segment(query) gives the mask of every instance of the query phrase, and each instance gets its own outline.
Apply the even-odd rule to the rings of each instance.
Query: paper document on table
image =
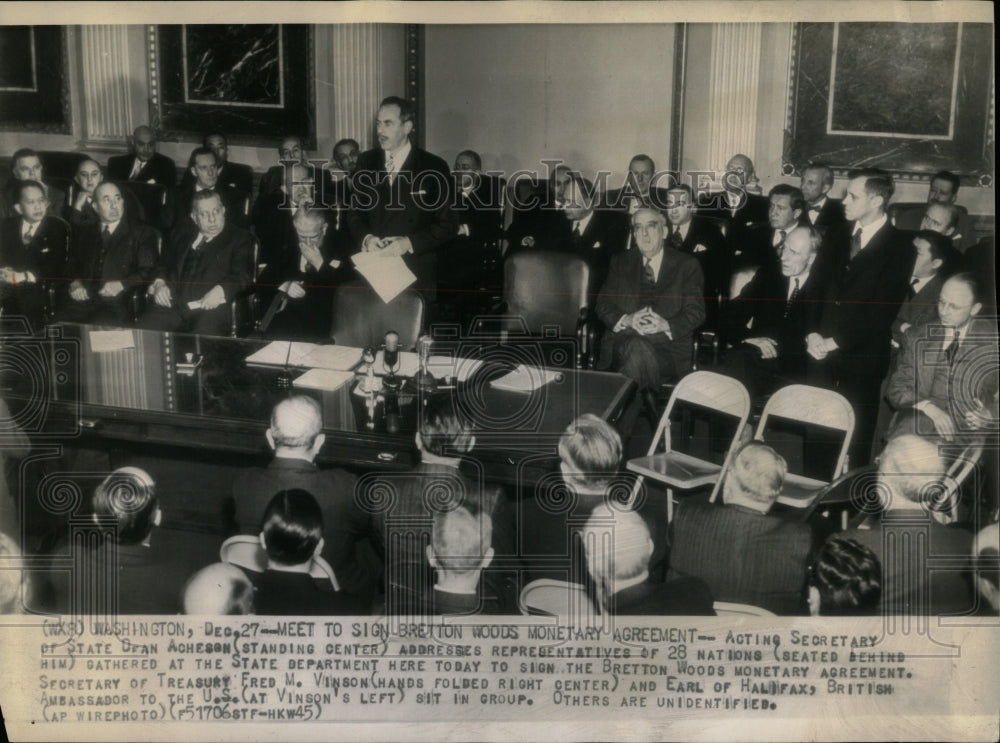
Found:
[[[361,358],[362,349],[356,347],[332,345],[318,345],[305,357],[303,365],[312,368],[331,370],[345,371],[353,368]]]
[[[358,271],[368,282],[384,302],[388,303],[416,281],[416,277],[399,256],[383,256],[376,253],[366,253],[362,252],[354,255],[352,259]]]
[[[491,386],[500,390],[520,392],[529,392],[537,389],[557,379],[561,378],[562,374],[558,372],[520,364],[511,372],[491,382]]]
[[[336,390],[352,380],[355,376],[353,372],[314,368],[309,370],[293,381],[293,387],[330,391]]]
[[[251,364],[286,366],[293,367],[312,366],[307,361],[312,352],[317,348],[316,344],[301,342],[274,341],[247,357],[246,363]]]
[[[135,348],[135,344],[133,334],[131,330],[109,330],[105,331],[93,330],[88,333],[92,351],[97,353],[114,351]]]
[[[392,370],[397,376],[406,377],[411,377],[415,375],[419,369],[419,358],[416,353],[408,352],[398,352],[398,367]],[[383,362],[384,356],[384,349],[377,352],[374,364],[374,371],[376,375],[388,374],[390,370],[386,369]]]
[[[443,380],[452,378],[462,383],[466,382],[482,365],[484,361],[476,359],[458,358],[441,355],[431,355],[428,361],[428,370],[436,379]]]

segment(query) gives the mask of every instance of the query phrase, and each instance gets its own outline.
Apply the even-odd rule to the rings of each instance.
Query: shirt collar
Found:
[[[887,215],[883,213],[878,219],[868,225],[863,227],[857,222],[855,222],[855,228],[852,235],[861,232],[860,243],[861,250],[865,248],[872,238],[887,222]]]
[[[911,285],[915,294],[920,292],[934,277],[933,275],[927,277],[916,279],[915,282],[911,276]]]
[[[412,148],[410,143],[407,140],[404,144],[392,153],[393,163],[393,172],[399,172],[403,164],[406,160]],[[386,157],[388,160],[389,151],[386,151]]]
[[[808,205],[807,210],[808,212],[817,211],[821,211],[827,201],[828,197],[824,195],[820,199],[816,204],[812,204]]]
[[[673,228],[675,232],[679,233],[683,241],[686,239],[691,227],[692,221],[688,219],[688,221],[680,225]]]
[[[121,220],[109,223],[101,223],[101,230],[107,229],[110,234],[114,234],[119,225]]]
[[[585,232],[589,223],[593,217],[594,213],[595,212],[591,211],[584,217],[576,222],[579,226],[579,231],[581,235]]]
[[[795,285],[795,281],[798,280],[798,286],[800,291],[807,281],[808,281],[810,269],[807,269],[805,272],[798,276],[788,277],[788,282],[787,297],[790,297]]]
[[[664,253],[664,249],[661,249],[657,254],[650,259],[649,263],[655,277],[659,278],[660,268],[662,264]],[[643,263],[645,266],[645,257],[643,257]]]
[[[29,223],[26,219],[22,218],[22,226],[21,233],[22,237],[27,234],[30,227],[32,234],[36,234],[42,222],[40,221],[36,223]]]

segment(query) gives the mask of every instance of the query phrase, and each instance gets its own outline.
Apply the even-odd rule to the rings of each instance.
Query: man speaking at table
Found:
[[[226,335],[230,324],[228,302],[250,282],[251,238],[248,231],[227,223],[225,210],[218,192],[202,191],[193,196],[191,216],[193,222],[181,224],[173,234],[169,251],[165,252],[148,292],[147,309],[139,319],[139,326],[148,329],[214,335]]]
[[[415,115],[412,105],[402,98],[390,97],[382,101],[376,117],[376,128],[380,149],[368,150],[360,155],[354,177],[354,189],[348,223],[353,240],[361,251],[400,257],[417,278],[414,286],[431,302],[436,296],[437,250],[457,235],[458,224],[449,212],[451,195],[449,170],[445,160],[412,145],[410,141]]]

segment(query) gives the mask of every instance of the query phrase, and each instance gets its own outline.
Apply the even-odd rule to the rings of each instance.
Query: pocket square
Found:
[[[44,247],[40,249],[40,253],[46,253],[50,252],[50,248],[48,247]]]
[[[701,244],[697,244],[693,250],[694,253],[706,252],[707,251],[707,247]]]
[[[593,249],[597,249],[601,248],[601,243],[598,241],[594,243],[592,247]]]
[[[535,243],[535,239],[531,236],[525,236],[521,241],[521,245],[527,247],[533,247]]]

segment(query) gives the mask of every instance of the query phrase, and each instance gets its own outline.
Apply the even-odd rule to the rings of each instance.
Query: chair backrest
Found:
[[[58,151],[39,151],[38,155],[43,167],[44,176],[46,180],[55,179],[61,179],[72,180],[81,161],[90,156],[83,153]],[[63,185],[57,184],[61,189]]]
[[[757,266],[750,266],[735,271],[731,277],[729,289],[729,297],[734,298],[738,297],[747,284],[753,279],[759,267]]]
[[[122,191],[130,193],[135,202],[139,204],[142,210],[141,219],[147,224],[162,230],[168,225],[169,221],[167,210],[167,188],[161,184],[132,181],[114,181]]]
[[[844,471],[847,453],[855,429],[855,414],[849,402],[839,393],[821,388],[804,385],[795,384],[783,387],[773,394],[765,405],[755,435],[756,439],[766,441],[766,430],[769,419],[773,416],[798,423],[842,431],[843,437],[834,470],[828,479],[833,480],[840,476]]]
[[[540,334],[544,326],[558,326],[563,337],[574,337],[581,310],[587,307],[588,297],[589,267],[581,258],[565,253],[536,250],[514,254],[507,258],[504,264],[504,293],[508,315],[521,317],[532,334]]]
[[[955,522],[959,519],[959,505],[961,501],[963,487],[971,474],[981,460],[983,453],[983,444],[978,442],[969,445],[960,452],[950,464],[946,473],[942,479],[942,487],[939,493],[931,505],[935,518],[940,522],[947,525]]]
[[[749,394],[743,384],[735,378],[709,371],[697,371],[686,375],[677,383],[659,423],[647,455],[655,454],[660,438],[665,437],[666,450],[670,451],[669,438],[670,416],[677,402],[681,401],[690,403],[731,416],[738,419],[737,436],[741,434],[751,411],[751,403]]]
[[[331,337],[338,345],[377,348],[383,344],[385,333],[391,330],[399,334],[400,349],[413,350],[424,326],[425,302],[418,292],[407,289],[387,304],[365,281],[342,284],[335,292],[333,302],[333,318]]]
[[[537,579],[524,586],[519,597],[519,609],[523,615],[533,615],[581,618],[594,616],[601,614],[590,600],[584,585],[551,579]]]
[[[713,608],[717,616],[747,616],[770,617],[777,615],[763,608],[747,604],[717,601],[713,603]]]

